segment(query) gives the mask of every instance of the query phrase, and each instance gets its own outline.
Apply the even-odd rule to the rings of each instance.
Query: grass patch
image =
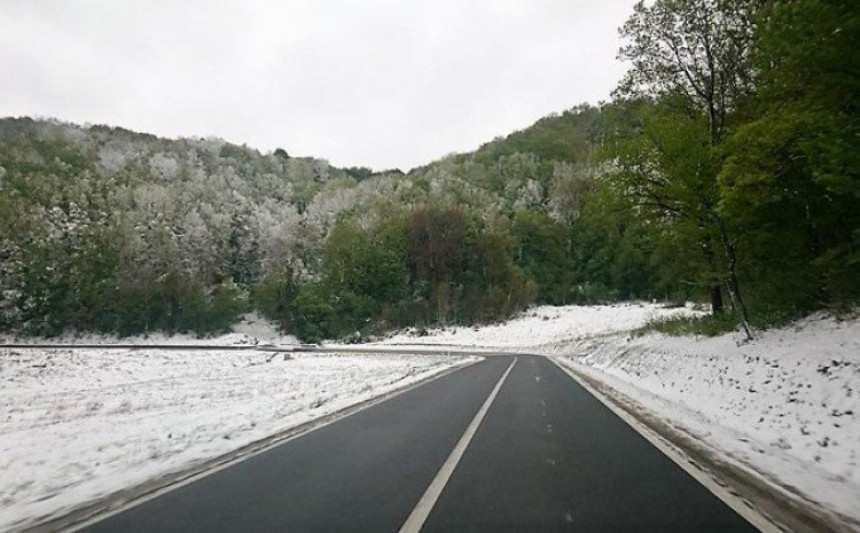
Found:
[[[731,313],[725,313],[718,315],[708,315],[697,317],[685,317],[661,318],[652,320],[635,332],[640,336],[648,333],[657,332],[675,336],[692,335],[698,335],[711,337],[720,335],[737,330],[739,322],[738,317]]]
[[[633,331],[634,335],[639,336],[656,332],[674,336],[681,336],[694,335],[712,337],[740,330],[740,318],[738,314],[728,311],[716,316],[710,314],[696,317],[678,317],[653,319],[647,322],[645,326]],[[794,323],[809,315],[809,313],[801,313],[795,310],[789,311],[782,309],[760,306],[756,306],[751,309],[751,326],[754,333],[776,328],[785,327]],[[850,320],[860,318],[860,307],[855,306],[842,309],[831,309],[827,310],[828,315],[840,320]]]

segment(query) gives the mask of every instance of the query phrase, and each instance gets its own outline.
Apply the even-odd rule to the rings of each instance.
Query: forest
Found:
[[[823,309],[838,313],[856,307],[860,286],[860,3],[842,0],[657,0],[637,5],[620,31],[625,44],[618,54],[630,67],[608,102],[578,105],[467,153],[453,154],[409,172],[335,167],[323,159],[290,156],[287,147],[266,153],[213,138],[165,139],[112,127],[22,117],[0,119],[0,332],[51,337],[69,330],[135,335],[154,331],[212,333],[224,330],[252,309],[308,342],[330,339],[355,341],[398,328],[472,324],[503,320],[535,303],[582,304],[637,299],[709,304],[712,315],[683,326],[702,333],[739,329],[747,334]]]

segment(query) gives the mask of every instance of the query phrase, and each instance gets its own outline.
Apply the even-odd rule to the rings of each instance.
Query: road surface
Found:
[[[557,531],[757,531],[748,522],[707,490],[547,359],[533,356],[495,356],[438,379],[179,488],[85,527],[87,532],[350,531]]]

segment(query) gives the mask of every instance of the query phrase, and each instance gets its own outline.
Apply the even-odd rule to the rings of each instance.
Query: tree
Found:
[[[367,179],[374,174],[373,170],[367,167],[350,167],[343,170],[357,181],[362,181]]]
[[[229,233],[226,240],[226,250],[221,251],[222,263],[222,271],[237,284],[242,287],[249,287],[255,284],[260,278],[260,240],[251,219],[250,213],[234,213],[230,219]]]
[[[563,162],[559,162],[554,165],[553,178],[550,188],[547,208],[550,215],[559,222],[571,222],[579,218],[583,210],[586,199],[594,190],[594,179],[595,167],[588,165],[575,165]]]
[[[405,296],[407,277],[405,264],[406,258],[405,242],[406,238],[404,225],[396,220],[388,220],[366,231],[351,221],[345,221],[339,224],[328,237],[323,250],[323,277],[330,286],[337,288],[337,292],[351,292],[369,297],[379,304],[395,302]]]
[[[619,31],[629,41],[619,52],[619,59],[631,61],[632,65],[616,91],[619,96],[644,95],[658,98],[680,94],[686,96],[705,112],[708,118],[711,143],[717,146],[723,137],[729,114],[736,106],[738,101],[752,90],[754,82],[754,71],[750,56],[751,45],[755,35],[757,13],[762,9],[762,0],[656,0],[650,7],[640,0],[634,7],[634,13]]]
[[[776,3],[764,13],[754,52],[761,87],[747,107],[749,121],[738,128],[726,144],[727,161],[720,175],[723,214],[742,222],[749,239],[756,239],[760,265],[780,265],[768,270],[768,276],[776,276],[781,281],[768,292],[771,297],[786,299],[799,313],[822,305],[846,303],[860,296],[857,269],[860,262],[860,124],[860,60],[856,48],[860,38],[860,7],[857,3],[822,0],[801,0]],[[792,285],[790,277],[804,281]],[[767,249],[767,243],[778,243]]]
[[[707,118],[708,140],[711,148],[716,150],[722,142],[731,113],[737,108],[740,100],[752,90],[754,83],[754,71],[751,60],[751,49],[756,30],[756,19],[764,4],[756,0],[657,0],[648,7],[641,0],[634,8],[634,14],[620,30],[629,43],[620,49],[619,58],[632,61],[632,65],[616,92],[618,95],[650,98],[670,107],[677,106],[683,116],[690,110],[701,113]],[[725,283],[733,303],[741,311],[742,323],[749,338],[750,334],[748,314],[740,289],[737,273],[737,236],[732,234],[730,225],[716,210],[716,202],[708,202],[703,206],[708,212],[706,218],[715,220],[718,238],[725,254]],[[706,176],[706,188],[716,191],[716,172],[698,167],[689,170],[697,181],[700,176]],[[711,288],[712,309],[716,314],[723,308],[720,287],[716,282]],[[706,250],[713,250],[712,234],[703,230],[703,245]],[[709,167],[719,156],[715,152],[699,160]],[[688,175],[675,175],[672,179],[684,179]],[[658,189],[669,190],[658,183]],[[662,202],[672,197],[663,195]],[[702,189],[704,196],[713,196]]]
[[[564,305],[570,301],[570,294],[573,284],[573,275],[568,250],[568,232],[564,225],[555,221],[546,212],[535,210],[522,210],[516,212],[513,221],[513,233],[516,240],[515,261],[521,268],[535,280],[539,289],[539,298],[541,302]]]
[[[640,222],[665,239],[669,237],[681,246],[681,251],[686,257],[695,256],[698,274],[695,281],[709,288],[714,310],[718,314],[721,301],[719,289],[722,267],[713,247],[718,238],[720,221],[716,218],[716,208],[719,197],[716,185],[716,166],[709,143],[708,123],[702,115],[694,112],[679,112],[679,105],[658,105],[645,102],[618,104],[621,117],[608,156],[612,158],[613,164],[601,193],[610,192],[622,199]],[[602,217],[615,220],[610,211],[619,209],[618,205],[604,204]],[[616,230],[620,241],[630,232],[626,228]]]
[[[419,278],[427,281],[437,312],[437,321],[445,323],[454,299],[451,293],[451,285],[455,276],[462,268],[466,247],[465,239],[468,228],[467,214],[456,208],[428,207],[414,212],[408,223],[409,244],[408,248],[409,260]]]

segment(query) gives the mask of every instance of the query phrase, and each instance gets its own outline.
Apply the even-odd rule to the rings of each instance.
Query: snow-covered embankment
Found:
[[[654,334],[636,338],[627,334],[559,343],[542,347],[545,353],[561,355],[563,362],[621,392],[683,432],[736,463],[791,492],[799,492],[803,498],[860,522],[860,320],[842,322],[820,316],[802,321],[793,327],[762,332],[751,342],[742,342],[739,333],[710,338],[673,337]]]

